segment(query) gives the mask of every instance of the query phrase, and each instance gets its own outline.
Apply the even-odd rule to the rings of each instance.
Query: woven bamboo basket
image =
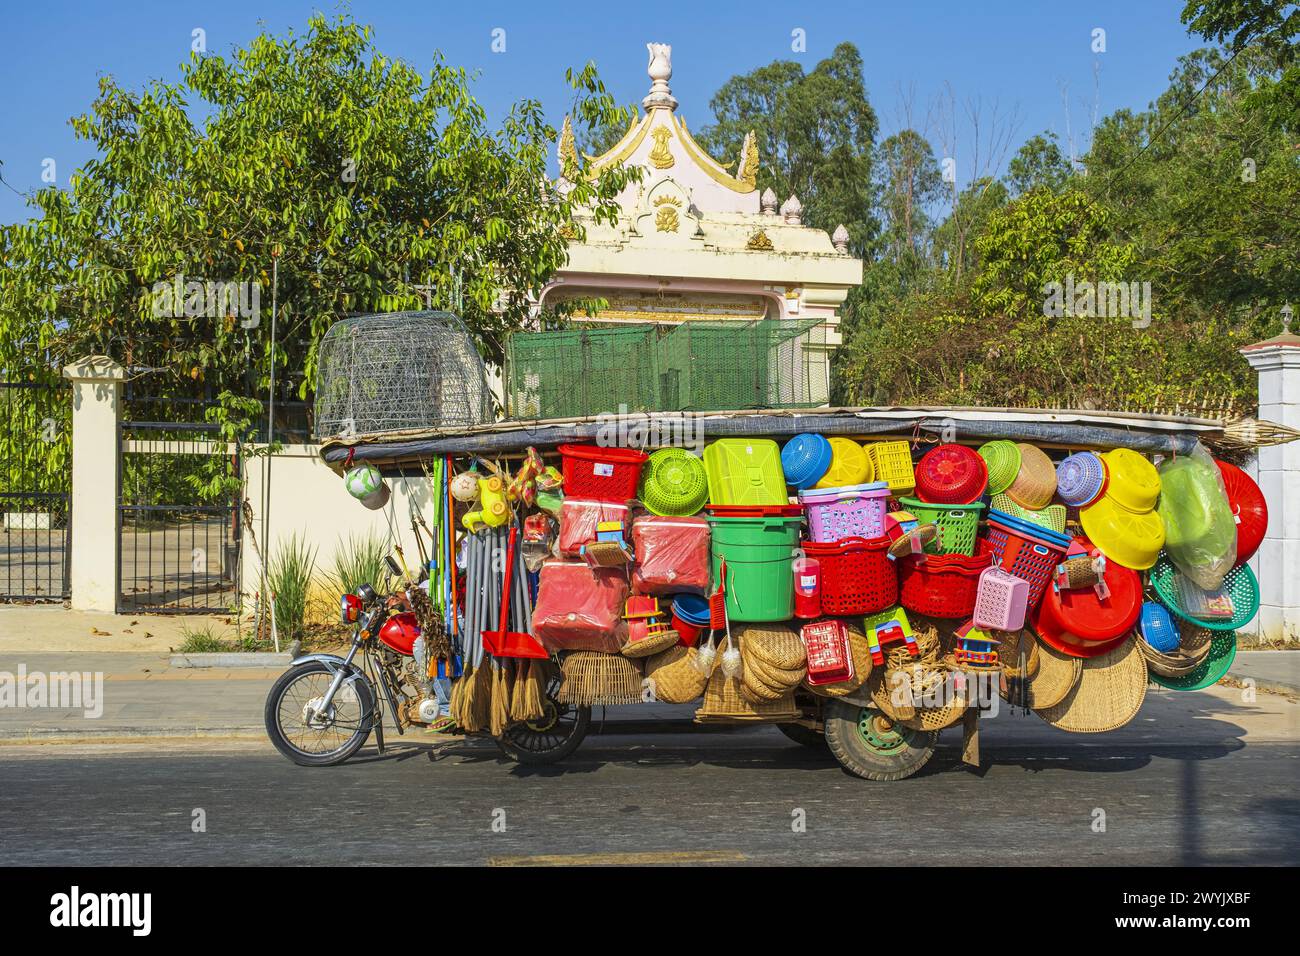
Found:
[[[865,635],[859,628],[846,624],[849,637],[849,646],[854,666],[854,675],[852,679],[838,683],[813,686],[804,681],[801,688],[815,695],[832,698],[849,696],[857,692],[870,677],[872,670],[872,663],[869,646]]]
[[[793,693],[788,693],[775,700],[754,702],[748,699],[741,693],[741,680],[725,676],[718,660],[704,690],[702,703],[695,716],[696,722],[707,722],[714,720],[724,722],[748,721],[757,722],[782,722],[797,718],[800,714],[795,705]]]
[[[806,669],[787,671],[771,668],[755,655],[747,655],[742,655],[742,664],[741,691],[751,702],[769,701],[776,700],[798,687],[806,675]]]
[[[557,702],[583,706],[636,704],[642,701],[642,672],[638,664],[620,655],[589,651],[575,651],[567,655],[562,664],[562,681],[556,695]]]
[[[911,729],[927,731],[944,729],[960,721],[970,702],[964,693],[953,693],[949,698],[947,703],[942,707],[920,708],[916,709],[914,716],[899,722]]]
[[[645,683],[653,699],[665,703],[682,704],[697,700],[703,693],[708,679],[695,666],[697,651],[694,647],[688,648],[678,645],[648,659],[645,666]]]
[[[1180,646],[1172,652],[1161,652],[1154,649],[1142,639],[1138,638],[1138,647],[1145,659],[1151,673],[1168,678],[1177,678],[1185,676],[1200,666],[1209,655],[1214,632],[1208,629],[1201,628],[1184,621],[1179,621]]]
[[[1081,676],[1077,684],[1063,700],[1051,707],[1035,711],[1047,722],[1060,729],[1076,733],[1102,733],[1122,727],[1136,716],[1146,695],[1148,684],[1146,660],[1138,648],[1136,640],[1130,639],[1107,653],[1083,660]]]

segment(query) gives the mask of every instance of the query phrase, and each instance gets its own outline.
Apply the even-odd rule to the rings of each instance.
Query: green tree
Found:
[[[277,365],[305,398],[315,375],[315,342],[332,323],[348,314],[422,307],[427,286],[434,306],[457,308],[489,358],[500,358],[503,334],[527,317],[527,296],[565,262],[568,239],[582,230],[571,214],[578,205],[593,208],[599,221],[615,217],[614,197],[632,172],[612,169],[561,194],[545,175],[557,135],[536,99],[521,100],[495,129],[471,94],[467,72],[436,57],[428,74],[378,51],[369,28],[342,17],[315,15],[303,34],[261,35],[229,55],[193,55],[175,83],[156,81],[135,93],[104,77],[94,103],[71,125],[97,152],[63,189],[50,187],[33,194],[34,220],[0,229],[0,341],[18,350],[48,349],[54,364],[87,353],[106,352],[131,368],[166,368],[172,386],[263,395],[269,377],[271,273],[278,262]],[[245,316],[222,302],[197,314],[159,297],[175,281],[256,283],[261,313]],[[572,111],[580,128],[626,121],[590,65],[568,75],[575,97]],[[188,305],[213,305],[202,284],[185,290]]]
[[[879,123],[867,96],[860,53],[854,45],[845,41],[808,73],[798,63],[780,60],[728,80],[710,101],[716,122],[700,131],[700,142],[721,162],[739,156],[744,138],[751,129],[756,133],[760,157],[758,189],[772,188],[781,203],[793,193],[801,200],[805,223],[830,231],[842,222],[850,233],[850,250],[861,256],[874,245],[879,229],[872,188],[872,151]]]
[[[1069,179],[1072,171],[1068,160],[1061,151],[1055,134],[1049,131],[1032,137],[1023,144],[1008,164],[1008,170],[1004,180],[1012,196],[1018,196],[1036,188],[1045,188],[1055,191],[1062,189]]]

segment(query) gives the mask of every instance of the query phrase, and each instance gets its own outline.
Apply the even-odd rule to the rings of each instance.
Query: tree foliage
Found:
[[[758,189],[772,188],[781,203],[796,194],[802,204],[804,222],[831,231],[842,222],[850,234],[850,248],[860,255],[873,246],[879,228],[872,187],[873,148],[878,129],[877,116],[867,97],[860,53],[854,45],[845,41],[808,73],[794,61],[777,61],[726,81],[710,102],[716,122],[700,131],[700,142],[722,163],[738,157],[748,131],[755,131],[761,160]]]
[[[155,81],[134,92],[105,77],[90,109],[71,123],[97,153],[63,188],[47,187],[30,198],[36,218],[1,230],[0,365],[11,375],[34,363],[45,368],[88,353],[107,353],[133,370],[162,369],[172,388],[201,383],[211,394],[263,395],[269,382],[272,272],[278,262],[277,366],[300,397],[309,395],[315,371],[315,343],[331,323],[349,314],[423,307],[426,288],[434,306],[459,310],[488,358],[500,357],[503,335],[527,317],[527,293],[540,287],[565,262],[568,237],[582,233],[571,212],[583,204],[607,221],[629,172],[615,169],[561,194],[547,177],[547,162],[557,137],[536,99],[523,99],[495,129],[470,91],[467,72],[436,57],[427,74],[376,49],[370,29],[347,18],[315,15],[303,34],[261,35],[227,55],[192,55],[175,82]],[[185,289],[186,305],[207,306],[197,314],[160,300],[156,290],[181,276],[183,282],[257,283],[260,314],[248,317],[212,300],[201,284]],[[591,66],[569,74],[579,125],[626,122]]]

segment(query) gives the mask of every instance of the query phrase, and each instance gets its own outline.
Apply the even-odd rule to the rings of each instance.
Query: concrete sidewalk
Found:
[[[1229,672],[1229,676],[1238,680],[1253,680],[1258,691],[1295,696],[1300,695],[1300,651],[1290,650],[1260,650],[1256,651],[1239,651]]]
[[[171,648],[180,646],[184,639],[184,631],[210,629],[215,636],[233,640],[236,636],[235,620],[228,616],[188,615],[120,615],[69,610],[61,605],[0,605],[0,655],[25,652],[36,653],[154,652],[163,655]]]

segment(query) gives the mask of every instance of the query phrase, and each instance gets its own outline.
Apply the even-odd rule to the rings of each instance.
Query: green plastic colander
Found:
[[[1237,639],[1234,631],[1217,632],[1212,639],[1210,652],[1203,662],[1187,674],[1177,677],[1166,677],[1150,671],[1149,676],[1152,681],[1169,689],[1183,691],[1202,690],[1215,684],[1227,673],[1235,659],[1237,648]]]
[[[1222,588],[1232,599],[1235,614],[1229,619],[1200,618],[1193,616],[1183,603],[1179,585],[1179,573],[1167,555],[1162,554],[1150,573],[1150,581],[1162,603],[1177,616],[1198,626],[1214,631],[1235,631],[1249,623],[1259,610],[1260,598],[1258,583],[1249,566],[1244,564],[1236,566],[1224,578]]]
[[[708,500],[708,480],[704,464],[699,458],[680,448],[664,448],[650,454],[642,469],[639,492],[639,498],[649,511],[659,516],[687,516],[698,513]]]
[[[1011,486],[1020,470],[1021,458],[1020,450],[1015,443],[1008,440],[993,440],[979,447],[978,452],[988,467],[988,493],[999,494]]]

